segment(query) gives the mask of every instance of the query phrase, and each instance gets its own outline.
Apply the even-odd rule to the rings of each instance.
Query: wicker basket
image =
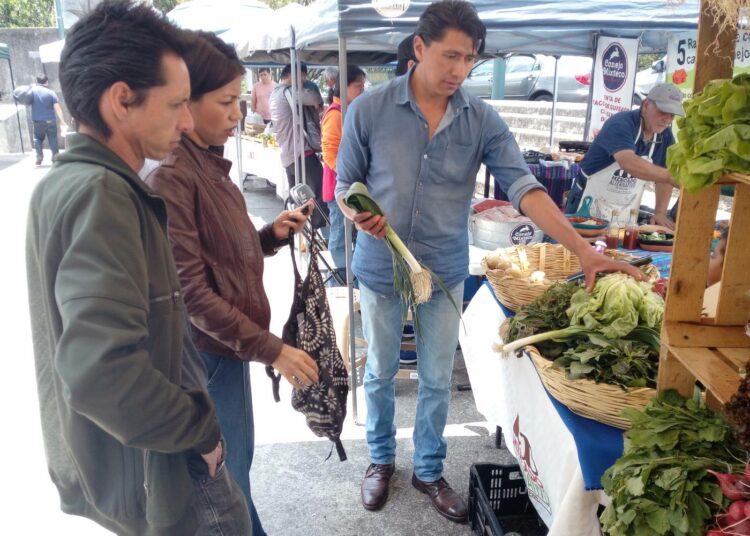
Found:
[[[650,388],[631,388],[624,390],[617,386],[592,381],[584,379],[574,380],[567,380],[565,370],[553,366],[553,362],[546,359],[533,347],[528,347],[524,350],[529,354],[547,391],[556,399],[576,414],[622,429],[629,429],[631,422],[620,416],[620,411],[626,407],[642,410],[651,399],[656,396],[656,389]]]
[[[561,281],[581,270],[579,258],[561,245],[557,244],[542,243],[528,246],[517,246],[503,250],[508,259],[519,267],[522,272],[529,275],[536,271],[542,271],[545,275],[543,281],[532,282],[528,277],[514,277],[502,269],[493,269],[488,266],[487,261],[493,254],[483,257],[482,266],[498,300],[505,306],[514,311],[538,298],[556,281]],[[606,254],[617,260],[629,261],[637,257],[614,250],[607,250]],[[646,267],[646,273],[650,280],[655,281],[660,277],[658,269],[651,264]]]

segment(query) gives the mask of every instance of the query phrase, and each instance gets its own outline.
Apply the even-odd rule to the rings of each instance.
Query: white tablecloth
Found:
[[[506,444],[518,461],[524,473],[530,497],[536,509],[549,528],[549,536],[593,536],[601,534],[596,514],[599,504],[606,504],[608,499],[603,491],[586,491],[573,438],[550,401],[533,364],[529,358],[503,358],[491,348],[499,341],[498,329],[505,317],[488,288],[482,285],[463,314],[465,329],[461,328],[460,341],[477,408],[489,422],[501,427]]]

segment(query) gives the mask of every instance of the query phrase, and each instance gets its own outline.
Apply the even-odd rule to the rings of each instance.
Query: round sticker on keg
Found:
[[[530,243],[534,240],[535,233],[535,229],[531,225],[527,224],[521,224],[512,229],[509,236],[510,242],[514,245],[526,245]]]
[[[404,14],[407,10],[410,4],[410,0],[372,0],[372,6],[380,15],[386,18],[397,18]]]

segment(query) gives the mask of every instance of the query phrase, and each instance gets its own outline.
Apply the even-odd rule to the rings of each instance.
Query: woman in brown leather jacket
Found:
[[[242,76],[246,73],[234,50],[212,34],[198,33],[185,59],[190,73],[191,95],[189,105],[194,121],[194,129],[183,137],[178,147],[146,180],[167,201],[168,230],[192,327],[193,339],[207,366],[209,377],[208,389],[214,401],[227,448],[226,464],[245,494],[253,522],[253,536],[265,535],[251,499],[249,473],[254,447],[254,435],[248,361],[252,360],[274,366],[288,381],[309,384],[317,381],[317,366],[308,354],[285,344],[269,331],[270,307],[263,285],[263,258],[287,243],[289,231],[299,232],[307,218],[300,210],[283,212],[270,224],[257,231],[249,218],[243,194],[228,177],[232,162],[222,157],[223,147],[241,117],[239,105]]]

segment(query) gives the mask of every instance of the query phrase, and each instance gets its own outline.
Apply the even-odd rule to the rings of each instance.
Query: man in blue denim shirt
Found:
[[[343,204],[343,196],[353,182],[364,182],[407,247],[445,282],[455,303],[461,303],[463,282],[468,275],[468,217],[479,165],[484,161],[518,209],[580,257],[591,289],[596,271],[623,269],[637,276],[637,270],[597,254],[570,226],[541,185],[531,176],[509,129],[490,106],[459,88],[483,49],[486,30],[469,1],[447,0],[431,4],[419,19],[413,48],[419,63],[406,75],[354,100],[346,119],[338,156],[336,195],[344,213],[360,228],[352,270],[359,280],[364,334],[369,346],[364,383],[368,411],[366,429],[371,460],[360,490],[365,509],[379,510],[387,499],[388,485],[395,468],[395,375],[399,367],[399,350],[402,328],[402,303],[394,291],[391,256],[383,240],[386,218],[365,213],[356,214]],[[440,515],[460,523],[466,519],[466,505],[442,477],[446,448],[443,433],[447,418],[453,358],[458,338],[459,318],[445,293],[437,291],[429,302],[419,305],[420,328],[417,338],[419,389],[414,432],[413,486],[428,495]]]

